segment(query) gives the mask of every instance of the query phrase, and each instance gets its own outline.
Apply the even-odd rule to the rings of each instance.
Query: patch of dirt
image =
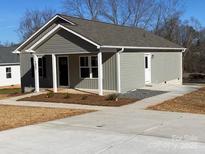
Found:
[[[163,111],[178,112],[196,113],[199,114],[205,114],[205,88],[202,88],[198,90],[190,93],[183,96],[177,97],[173,99],[169,100],[157,105],[148,107],[147,109]]]
[[[54,93],[56,94],[52,94],[52,96],[49,96],[49,94],[43,94],[35,96],[33,96],[21,99],[18,101],[29,101],[46,102],[60,103],[73,104],[91,105],[100,106],[111,106],[116,107],[133,103],[137,101],[137,99],[121,98],[120,97],[117,101],[115,100],[108,100],[108,97],[110,96],[101,96],[93,94],[74,94],[58,93]]]
[[[34,124],[44,122],[52,120],[64,118],[66,117],[78,115],[91,112],[95,111],[93,110],[88,110],[72,109],[52,108],[32,107],[16,106],[4,105],[0,105],[0,130],[5,130],[7,129],[19,127]]]

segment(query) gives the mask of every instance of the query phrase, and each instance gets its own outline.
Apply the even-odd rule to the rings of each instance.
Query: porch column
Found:
[[[56,55],[54,54],[52,54],[52,68],[53,82],[53,92],[56,93],[57,91],[57,77],[56,64]]]
[[[102,58],[102,52],[100,51],[97,56],[98,58],[98,87],[99,95],[101,95],[102,97],[103,93],[103,73]]]
[[[35,80],[35,92],[39,92],[39,71],[38,60],[38,56],[34,54],[33,56],[34,62],[34,72],[35,76],[34,74]]]
[[[117,69],[117,92],[120,93],[121,93],[121,79],[120,66],[120,52],[117,52],[116,55],[116,63],[117,67],[116,65]]]

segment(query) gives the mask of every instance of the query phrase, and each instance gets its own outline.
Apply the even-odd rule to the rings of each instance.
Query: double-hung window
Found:
[[[6,78],[8,79],[12,78],[11,67],[6,67]]]
[[[38,62],[39,72],[39,77],[44,78],[46,78],[46,58],[44,57],[40,58],[38,58]],[[34,77],[34,61],[32,56],[31,61],[31,72],[32,70],[31,74],[32,72],[32,77]]]
[[[81,56],[80,59],[80,77],[83,78],[98,78],[98,65],[97,56]]]

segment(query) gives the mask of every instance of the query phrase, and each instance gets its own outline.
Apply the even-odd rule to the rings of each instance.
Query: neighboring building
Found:
[[[0,47],[0,87],[3,86],[9,86],[16,85],[20,85],[20,65],[19,56],[15,54],[12,53],[13,49],[14,51],[16,47]]]
[[[104,90],[122,93],[145,86],[147,84],[163,83],[164,82],[175,81],[182,82],[182,53],[185,49],[178,45],[153,34],[137,28],[132,28],[128,27],[81,19],[63,15],[56,15],[46,24],[16,49],[14,53],[20,53],[21,73],[21,79],[22,87],[24,91],[35,88],[35,92],[39,92],[39,88],[53,88],[54,92],[56,92],[58,87],[63,87],[94,90],[98,90],[100,95],[102,95]]]

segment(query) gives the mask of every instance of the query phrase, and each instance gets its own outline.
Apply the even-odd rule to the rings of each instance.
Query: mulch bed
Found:
[[[196,113],[199,114],[205,114],[205,88],[202,88],[198,90],[190,93],[183,96],[177,97],[173,99],[169,100],[157,105],[148,107],[147,109],[163,111],[178,112]]]
[[[95,110],[90,110],[70,109],[55,108],[35,107],[28,107],[20,106],[4,105],[0,105],[0,131],[19,127],[28,125],[35,124],[52,120],[54,120],[68,117],[82,114],[92,112]]]
[[[42,94],[21,99],[18,101],[29,101],[46,102],[60,103],[73,104],[91,105],[100,106],[111,106],[116,107],[125,105],[136,102],[138,100],[136,99],[120,98],[117,100],[108,100],[108,97],[110,96],[101,96],[93,94],[72,94],[60,93],[56,93],[54,94]]]

